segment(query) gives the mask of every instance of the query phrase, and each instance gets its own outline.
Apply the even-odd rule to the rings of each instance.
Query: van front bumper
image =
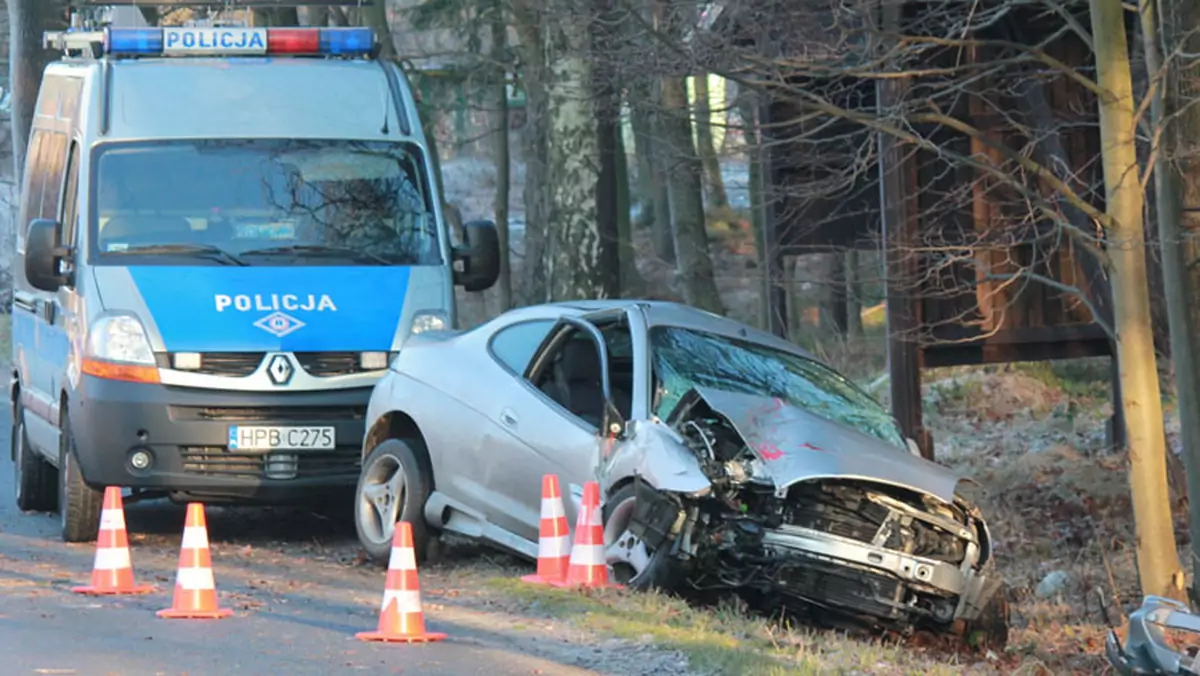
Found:
[[[96,488],[115,486],[177,492],[196,499],[270,503],[305,502],[321,494],[349,492],[356,486],[361,465],[361,444],[364,436],[366,409],[372,388],[300,392],[246,392],[209,390],[108,380],[84,375],[74,396],[69,399],[69,416],[79,465],[86,483]],[[244,451],[229,448],[230,426],[325,427],[333,429],[335,448],[331,450]],[[132,462],[139,451],[150,454],[151,464],[143,469]]]

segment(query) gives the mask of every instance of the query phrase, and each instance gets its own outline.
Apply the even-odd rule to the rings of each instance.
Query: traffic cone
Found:
[[[159,617],[169,619],[219,619],[232,616],[232,610],[219,608],[211,560],[204,508],[199,502],[188,505],[172,607],[156,612]]]
[[[539,544],[536,574],[523,576],[522,581],[538,584],[548,584],[564,581],[567,575],[569,563],[571,546],[569,526],[566,516],[557,475],[548,474],[543,476]]]
[[[420,643],[440,641],[446,638],[447,634],[427,632],[425,627],[411,526],[407,521],[399,521],[395,531],[377,630],[370,632],[360,632],[355,635],[358,640],[409,643]]]
[[[604,550],[604,537],[599,500],[599,487],[597,482],[592,481],[585,484],[583,498],[575,532],[575,541],[571,553],[567,576],[565,581],[550,583],[559,587],[585,587],[590,588],[621,587],[609,582],[607,566]]]
[[[93,595],[145,594],[154,590],[153,585],[139,585],[135,583],[123,510],[123,502],[120,487],[108,486],[105,492],[100,519],[91,584],[72,588],[73,593]]]

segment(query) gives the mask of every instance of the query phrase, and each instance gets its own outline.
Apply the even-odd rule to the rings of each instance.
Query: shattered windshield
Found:
[[[901,448],[906,448],[905,439],[890,413],[850,381],[819,362],[758,344],[692,330],[672,327],[655,327],[650,331],[651,362],[661,389],[661,398],[654,413],[664,419],[687,391],[696,386],[708,387],[734,392],[780,398],[794,406],[826,419],[842,424]]]
[[[193,139],[109,144],[99,151],[93,186],[95,205],[90,219],[94,242],[104,262],[126,265],[196,264],[199,259],[225,265],[436,265],[441,262],[438,229],[419,151],[407,144],[335,140],[256,139]]]

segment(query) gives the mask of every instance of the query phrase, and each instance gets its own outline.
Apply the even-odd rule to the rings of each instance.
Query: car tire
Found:
[[[57,477],[53,466],[30,447],[25,426],[23,406],[19,402],[13,406],[12,422],[11,451],[14,464],[14,488],[16,505],[21,511],[53,512],[57,503]]]
[[[642,572],[627,580],[614,575],[620,583],[631,589],[643,591],[655,589],[669,591],[676,587],[678,570],[670,556],[670,542],[651,553],[648,564]],[[626,503],[630,506],[635,502],[636,484],[631,482],[626,484],[616,491],[606,500],[602,513],[602,518],[605,525],[605,547],[610,546],[608,526],[613,516],[624,509],[622,505]],[[619,536],[625,531],[614,533]]]
[[[418,562],[425,562],[429,553],[430,529],[424,517],[424,508],[430,492],[431,483],[417,456],[412,440],[387,439],[371,450],[363,464],[355,494],[354,520],[360,544],[375,563],[382,564],[389,561],[396,522],[403,520],[410,524],[413,537],[414,552]],[[383,488],[398,471],[402,473],[401,495],[397,498],[392,487]],[[397,516],[394,520],[381,517],[381,509]]]
[[[66,542],[90,542],[96,539],[99,528],[99,520],[103,499],[103,493],[87,485],[78,464],[75,443],[69,417],[62,426],[59,464],[59,508],[62,540]]]

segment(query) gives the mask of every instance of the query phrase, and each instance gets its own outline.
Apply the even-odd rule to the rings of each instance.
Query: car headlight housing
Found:
[[[409,334],[410,336],[429,331],[445,330],[448,326],[448,322],[445,313],[438,311],[420,311],[414,316],[411,328]]]
[[[113,363],[152,366],[156,365],[155,358],[143,325],[136,317],[129,315],[112,315],[101,317],[93,323],[89,332],[85,357]]]

